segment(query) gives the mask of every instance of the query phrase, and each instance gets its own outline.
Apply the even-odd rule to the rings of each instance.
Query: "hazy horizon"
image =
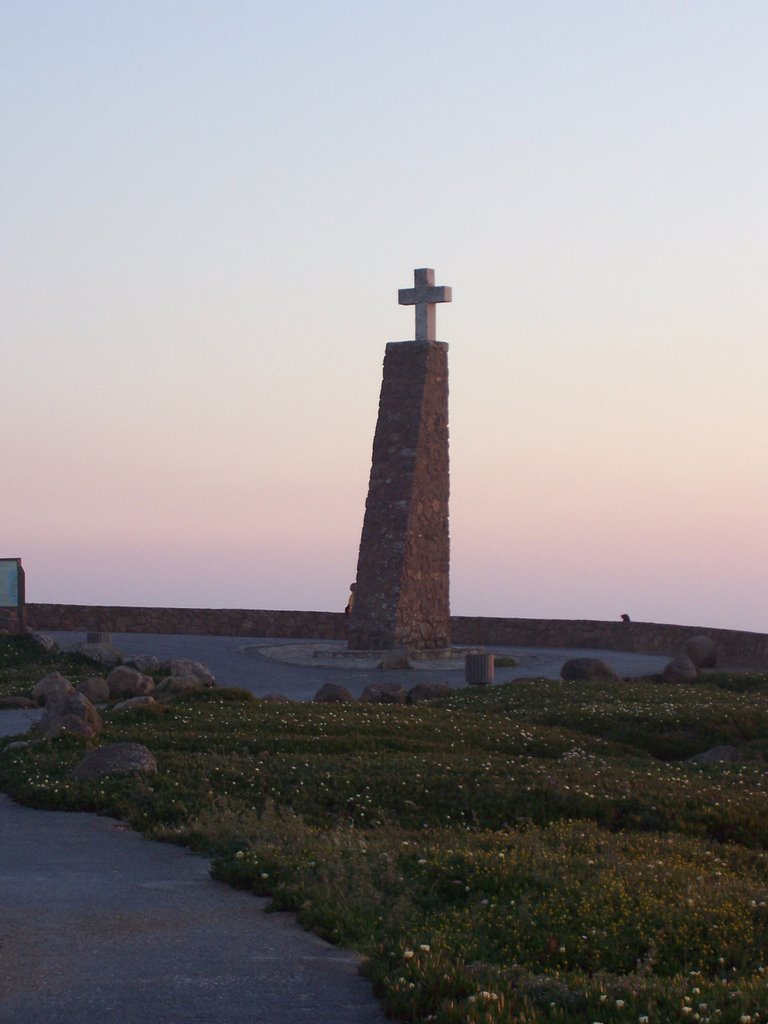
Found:
[[[342,610],[356,569],[385,344],[413,337],[413,311],[396,303],[417,267],[435,267],[437,283],[453,287],[453,303],[437,308],[437,335],[450,346],[452,613],[461,615],[638,620],[766,631],[768,599],[766,440],[768,436],[768,293],[765,287],[768,228],[768,89],[764,57],[768,7],[753,0],[668,2],[394,0],[384,7],[334,0],[209,0],[8,2],[0,10],[1,121],[6,153],[2,186],[2,470],[0,556],[23,558],[30,602]]]

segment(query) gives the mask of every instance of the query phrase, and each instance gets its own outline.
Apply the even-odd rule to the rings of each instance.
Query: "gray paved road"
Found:
[[[207,861],[178,847],[146,841],[116,820],[85,814],[36,811],[21,807],[0,795],[0,1023],[5,1024],[335,1024],[385,1024],[386,1017],[359,972],[357,958],[302,930],[288,914],[264,914],[265,901],[210,880]]]
[[[310,663],[293,664],[257,655],[249,656],[240,652],[243,647],[297,645],[295,640],[283,641],[267,638],[129,634],[113,634],[112,643],[127,655],[152,654],[162,658],[182,657],[200,661],[209,666],[219,684],[245,687],[258,696],[279,692],[295,700],[310,700],[324,682],[336,682],[348,688],[354,697],[359,697],[363,689],[372,682],[385,680],[402,683],[408,689],[422,680],[444,681],[457,688],[465,686],[463,661],[457,660],[435,668],[416,668],[404,671],[354,668],[342,662],[335,667],[318,666]],[[522,676],[541,676],[558,679],[563,662],[571,657],[591,656],[604,658],[623,676],[643,675],[659,672],[669,659],[658,656],[616,652],[564,649],[489,647],[484,648],[489,653],[512,654],[519,660],[516,668],[496,669],[496,683],[503,683]],[[85,640],[85,633],[50,633],[64,648]],[[323,648],[323,642],[306,641],[307,645]]]

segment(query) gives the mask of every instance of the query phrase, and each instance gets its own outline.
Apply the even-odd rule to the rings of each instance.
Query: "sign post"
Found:
[[[21,558],[0,558],[0,609],[11,608],[16,608],[18,633],[22,634],[26,631],[25,612],[25,574],[21,562]]]

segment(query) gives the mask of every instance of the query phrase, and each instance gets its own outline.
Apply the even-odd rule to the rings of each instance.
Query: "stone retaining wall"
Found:
[[[707,627],[619,621],[509,619],[503,618],[453,617],[452,632],[454,642],[460,644],[496,644],[514,646],[592,648],[674,656],[686,641],[693,636],[705,634],[714,640],[718,649],[718,663],[722,665],[768,668],[768,635],[750,632]]]
[[[698,626],[685,626],[637,622],[471,617],[452,617],[451,624],[453,642],[457,644],[589,648],[669,655],[677,653],[686,639],[699,634],[709,635],[718,644],[719,664],[768,669],[768,635]],[[167,608],[41,604],[27,604],[28,627],[34,630],[94,631],[326,639],[342,640],[346,638],[347,620],[342,613],[303,611]]]
[[[33,630],[106,631],[110,632],[291,638],[346,639],[347,620],[343,613],[228,609],[205,609],[39,604],[28,604],[28,627]]]

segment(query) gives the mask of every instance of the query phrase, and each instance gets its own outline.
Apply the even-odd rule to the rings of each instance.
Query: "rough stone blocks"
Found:
[[[449,571],[448,345],[434,341],[407,341],[387,344],[377,424],[373,446],[372,465],[358,563],[355,599],[349,626],[348,647],[356,650],[400,648],[438,649],[450,646]]]

